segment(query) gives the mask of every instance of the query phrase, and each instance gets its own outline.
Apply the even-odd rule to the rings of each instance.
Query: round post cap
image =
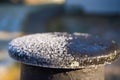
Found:
[[[35,66],[51,68],[70,69],[76,69],[90,67],[97,65],[106,64],[110,63],[115,60],[119,57],[120,52],[118,44],[114,41],[111,41],[105,40],[99,37],[95,37],[91,35],[83,33],[75,33],[71,34],[65,33],[56,32],[54,33],[39,33],[25,36],[17,38],[13,40],[9,43],[9,55],[14,59],[22,63]]]

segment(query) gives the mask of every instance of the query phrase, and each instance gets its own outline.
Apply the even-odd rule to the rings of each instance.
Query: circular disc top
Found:
[[[86,34],[78,33],[71,34],[65,33],[38,33],[40,34],[35,34],[21,37],[13,40],[9,43],[9,52],[10,56],[16,60],[21,62],[25,64],[36,66],[52,68],[56,68],[71,69],[75,69],[89,67],[96,65],[108,63],[110,63],[116,59],[118,58],[120,52],[119,50],[119,46],[114,42],[116,41],[107,41],[103,39]]]

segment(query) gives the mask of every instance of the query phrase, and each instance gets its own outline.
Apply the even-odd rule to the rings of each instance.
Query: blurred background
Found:
[[[106,39],[113,40],[119,43],[120,45],[120,0],[0,0],[0,80],[19,80],[20,74],[20,64],[17,63],[9,57],[8,52],[8,43],[14,38],[29,34],[47,32],[64,32],[75,33],[73,32],[89,33],[95,35],[97,35]],[[111,64],[113,65],[107,65],[105,68],[105,80],[120,80],[120,59],[119,59],[115,62]]]

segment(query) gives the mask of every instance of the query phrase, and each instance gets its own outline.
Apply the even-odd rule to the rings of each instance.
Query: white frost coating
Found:
[[[75,61],[74,60],[71,64],[71,67],[78,66],[79,66],[79,62]]]
[[[17,58],[18,62],[19,60],[24,62],[25,60],[25,63],[32,64],[32,62],[33,62],[37,65],[41,65],[46,67],[48,66],[55,67],[52,65],[56,65],[58,63],[60,66],[60,62],[63,63],[60,61],[68,61],[66,60],[72,61],[74,59],[70,54],[66,54],[68,53],[67,51],[67,47],[65,46],[69,43],[66,40],[72,39],[72,37],[67,37],[62,34],[56,33],[56,35],[54,35],[51,33],[46,33],[42,34],[37,34],[26,36],[25,36],[21,38],[14,39],[14,40],[10,42],[9,47],[9,49],[11,53],[10,55],[14,58],[16,58],[15,55],[19,56]],[[39,61],[47,62],[47,64],[38,63],[40,62]],[[64,66],[62,63],[61,66]],[[35,61],[36,59],[36,62],[33,61]],[[65,32],[64,34],[66,34]],[[67,62],[66,64],[68,64]],[[24,57],[25,56],[27,57]],[[63,59],[64,57],[64,60]]]

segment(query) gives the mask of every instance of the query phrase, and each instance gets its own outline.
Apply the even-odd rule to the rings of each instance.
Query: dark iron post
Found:
[[[115,42],[111,41],[107,41],[103,39],[86,34],[79,33],[75,34],[61,33],[40,33],[42,34],[38,34],[30,35],[15,39],[9,43],[9,50],[10,56],[16,60],[21,62],[21,80],[104,80],[104,65],[110,63],[115,60],[119,57],[119,47]]]
[[[46,68],[33,66],[22,64],[21,75],[21,80],[104,80],[104,68],[102,64],[102,66],[98,66],[96,69],[95,67],[83,69],[60,69]]]

